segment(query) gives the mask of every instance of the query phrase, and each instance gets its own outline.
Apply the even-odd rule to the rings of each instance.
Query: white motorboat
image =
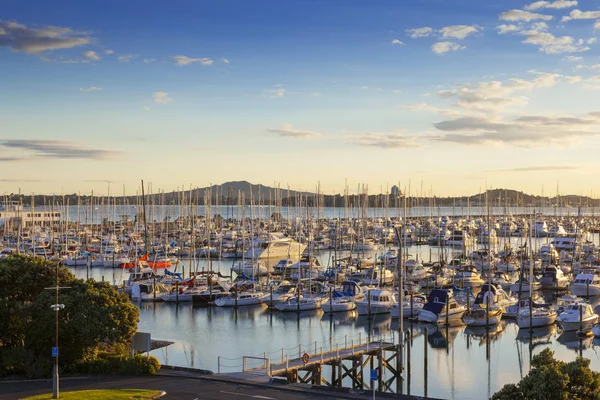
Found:
[[[262,260],[258,260],[255,262],[248,260],[247,261],[238,263],[232,267],[232,271],[239,275],[244,275],[248,277],[265,276],[270,274],[271,270],[266,263]]]
[[[240,292],[237,296],[236,300],[236,293],[232,293],[226,296],[218,298],[214,301],[215,305],[219,307],[229,307],[255,305],[263,303],[265,294],[262,292]]]
[[[426,301],[426,297],[422,295],[413,295],[411,300],[411,295],[405,295],[402,299],[402,313],[404,318],[416,318],[423,307]],[[390,310],[391,318],[400,318],[400,313],[401,309],[399,303],[394,303]]]
[[[545,268],[541,281],[542,289],[552,289],[557,290],[562,289],[566,289],[569,283],[569,279],[563,272],[560,268],[554,265],[550,265]]]
[[[468,310],[462,315],[462,321],[468,326],[488,326],[495,325],[499,323],[502,317],[503,312],[499,307],[495,306],[493,308],[487,309],[486,306],[479,304]]]
[[[586,270],[581,273],[577,275],[574,280],[569,287],[569,291],[574,295],[579,296],[595,296],[600,295],[600,277],[591,270]]]
[[[322,304],[325,300],[319,296],[300,296],[300,299],[296,296],[291,298],[287,301],[276,304],[275,307],[278,311],[286,312],[301,311],[315,310],[321,308]]]
[[[300,243],[289,237],[287,237],[281,233],[269,233],[267,237],[262,237],[254,240],[251,248],[246,251],[245,257],[249,259],[268,259],[273,258],[278,259],[300,257],[307,246],[306,244]]]
[[[364,299],[356,302],[357,309],[359,315],[369,315],[389,313],[392,306],[395,302],[395,299],[393,293],[386,289],[367,289],[366,294]]]
[[[479,287],[485,282],[477,271],[475,267],[471,266],[464,266],[454,275],[454,285],[458,287]]]
[[[582,301],[570,305],[558,316],[557,320],[565,332],[566,331],[575,331],[579,330],[584,332],[590,330],[594,324],[598,323],[598,315],[594,313],[590,304]]]
[[[530,283],[529,279],[525,278],[522,281],[518,280],[510,286],[511,293],[519,293],[519,290],[522,294],[526,293],[530,293],[532,291],[537,291],[542,289],[542,285],[540,281],[534,280]]]
[[[157,301],[161,300],[162,296],[171,292],[165,285],[158,283],[157,284],[151,283],[136,283],[131,286],[131,296],[132,300],[143,301]]]
[[[383,268],[373,267],[372,269],[367,271],[365,278],[361,281],[367,285],[371,285],[376,286],[393,284],[394,280],[394,274],[390,270]]]
[[[330,299],[326,299],[322,302],[321,307],[325,313],[341,312],[355,310],[356,306],[354,299],[350,297],[346,296],[343,296]]]
[[[435,289],[430,292],[427,302],[419,312],[418,315],[418,320],[420,321],[432,323],[445,323],[446,319],[448,322],[459,321],[467,308],[459,304],[458,304],[450,291],[446,290]]]
[[[533,328],[545,326],[554,324],[559,314],[556,311],[546,307],[535,307],[531,309],[528,307],[519,310],[518,314],[516,318],[517,325],[521,328]]]

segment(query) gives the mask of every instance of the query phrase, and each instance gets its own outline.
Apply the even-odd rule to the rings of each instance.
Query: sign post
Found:
[[[377,381],[378,377],[378,370],[376,369],[371,369],[370,372],[370,377],[372,389],[373,400],[375,400],[375,382]]]

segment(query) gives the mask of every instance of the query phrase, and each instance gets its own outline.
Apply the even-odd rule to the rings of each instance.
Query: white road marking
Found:
[[[255,398],[259,399],[270,400],[275,400],[275,398],[268,397],[259,395],[253,395],[240,393],[236,392],[220,391],[220,393],[229,394],[240,396]]]

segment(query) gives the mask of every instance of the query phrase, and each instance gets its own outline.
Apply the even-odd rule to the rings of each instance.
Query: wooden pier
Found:
[[[372,389],[374,384],[377,391],[401,391],[402,353],[401,345],[396,342],[396,333],[392,332],[389,336],[378,341],[359,337],[358,341],[345,339],[342,343],[331,344],[325,350],[316,343],[312,346],[303,348],[299,345],[297,350],[292,354],[286,353],[283,348],[276,358],[267,357],[265,352],[264,357],[247,356],[243,357],[241,373],[229,374],[243,379],[256,380],[261,378],[284,377],[291,383],[303,383],[320,386],[341,387],[343,382],[350,383],[353,389]],[[377,369],[379,378],[374,382],[370,381],[369,370]],[[329,373],[324,372],[325,365],[329,367]]]

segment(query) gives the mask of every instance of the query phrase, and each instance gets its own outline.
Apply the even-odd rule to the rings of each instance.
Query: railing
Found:
[[[380,342],[373,347],[379,348],[383,342],[395,344],[397,337],[397,332],[393,329],[391,332],[381,335],[374,339],[374,334],[370,337],[361,332],[353,336],[346,335],[342,338],[331,340],[324,344],[316,341],[305,345],[301,344],[297,346],[288,349],[284,348],[270,352],[263,353],[262,356],[245,356],[237,358],[232,358],[218,357],[218,373],[227,372],[237,372],[231,369],[241,369],[243,373],[265,369],[267,375],[271,376],[271,371],[273,366],[283,366],[285,363],[285,369],[288,370],[290,361],[301,359],[304,353],[308,354],[310,360],[318,359],[323,363],[324,357],[331,358],[332,356],[339,357],[340,353],[351,350],[353,356],[356,348],[365,347],[366,352],[370,350],[373,343]]]

